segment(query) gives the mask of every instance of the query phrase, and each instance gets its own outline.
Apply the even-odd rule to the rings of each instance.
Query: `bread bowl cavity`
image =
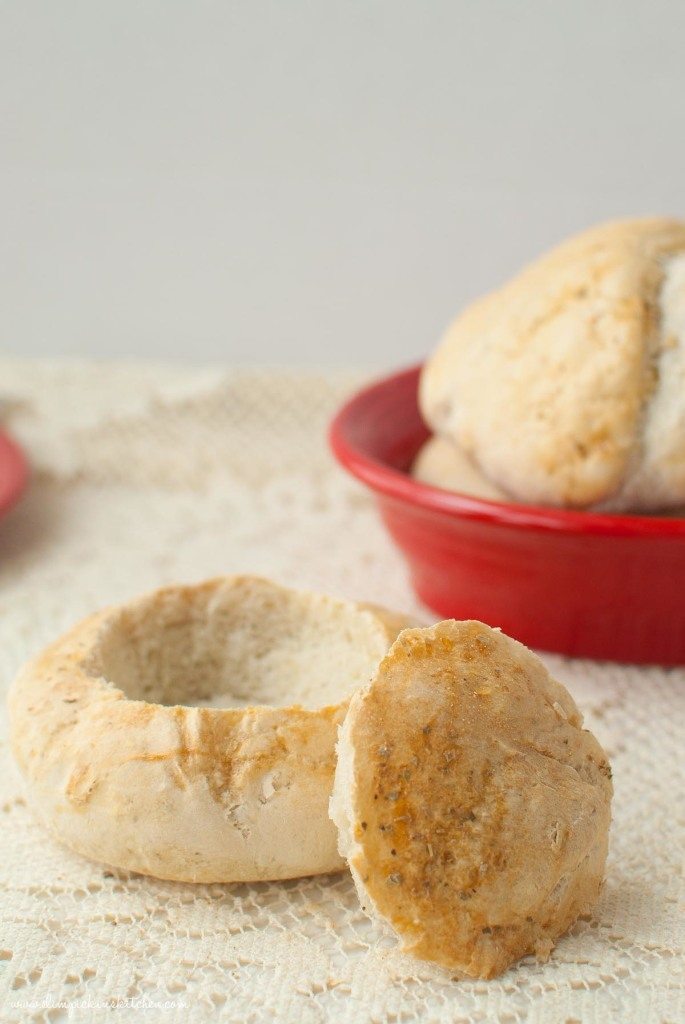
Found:
[[[515,501],[609,511],[664,512],[685,505],[685,223],[667,219],[640,219],[602,225],[572,238],[536,261],[503,287],[473,304],[458,317],[423,370],[419,400],[426,422],[438,434],[449,439],[479,466],[487,480]]]
[[[404,630],[383,660],[373,681],[353,697],[338,740],[338,759],[330,811],[338,829],[340,852],[348,861],[364,910],[395,932],[406,951],[471,977],[493,977],[529,952],[546,958],[556,939],[597,902],[606,857],[612,788],[607,757],[593,736],[582,728],[582,718],[567,691],[552,679],[539,658],[516,641],[480,623],[449,620],[430,628]]]
[[[222,882],[285,878],[338,870],[343,866],[327,810],[334,770],[336,732],[352,692],[369,679],[406,619],[374,607],[293,590],[257,577],[225,577],[197,585],[168,587],[89,617],[26,665],[13,684],[9,698],[12,749],[25,779],[31,805],[57,838],[77,852],[114,866],[179,881]]]

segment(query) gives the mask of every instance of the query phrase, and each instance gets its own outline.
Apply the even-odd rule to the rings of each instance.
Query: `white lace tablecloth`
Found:
[[[0,1013],[2,1021],[229,1021],[244,1024],[334,1022],[540,1024],[652,1024],[685,1021],[682,882],[684,774],[685,670],[663,671],[548,658],[548,663],[576,698],[613,760],[616,794],[606,887],[594,919],[578,922],[546,965],[526,961],[493,982],[462,981],[398,953],[361,912],[350,877],[342,875],[275,884],[194,886],[151,880],[91,863],[59,847],[32,818],[8,750],[4,706],[0,723]],[[325,424],[342,397],[358,382],[354,375],[228,372],[127,365],[55,365],[0,361],[1,417],[30,452],[35,474],[27,498],[0,525],[0,686],[5,690],[23,660],[92,609],[165,583],[245,571],[424,614],[411,593],[403,562],[388,540],[367,494],[335,466],[325,447]]]

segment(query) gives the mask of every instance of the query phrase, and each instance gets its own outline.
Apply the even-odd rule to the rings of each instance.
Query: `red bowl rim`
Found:
[[[590,534],[632,537],[685,538],[685,519],[656,516],[623,515],[498,502],[459,494],[419,482],[408,475],[381,462],[351,440],[350,431],[362,407],[366,407],[384,392],[411,377],[417,377],[423,364],[416,364],[370,383],[354,394],[340,409],[332,420],[329,430],[329,443],[336,458],[350,473],[378,492],[396,500],[451,517],[490,522],[496,525],[575,534]]]
[[[28,463],[22,450],[16,442],[0,429],[0,514],[4,514],[15,504],[25,489],[28,479]]]

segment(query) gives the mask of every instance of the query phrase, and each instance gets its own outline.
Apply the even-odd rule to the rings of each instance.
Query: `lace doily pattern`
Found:
[[[4,1021],[102,1021],[237,1022],[421,1024],[606,1024],[675,1024],[685,1019],[682,886],[685,670],[640,669],[546,657],[552,671],[568,686],[612,758],[616,795],[606,887],[594,917],[577,923],[546,965],[527,960],[492,982],[461,981],[399,953],[393,941],[364,916],[347,874],[281,883],[232,886],[193,886],[157,881],[93,864],[60,847],[31,816],[9,752],[4,701],[0,719],[0,1019]],[[431,619],[410,592],[403,564],[383,530],[368,495],[335,467],[324,446],[325,428],[332,411],[356,382],[355,376],[206,371],[158,367],[27,364],[2,362],[2,419],[29,450],[35,472],[27,497],[0,525],[0,688],[5,690],[24,659],[92,609],[172,581],[190,581],[225,572],[258,572],[286,582],[382,603]]]

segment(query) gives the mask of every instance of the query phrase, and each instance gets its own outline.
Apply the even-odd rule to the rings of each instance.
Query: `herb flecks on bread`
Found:
[[[372,683],[354,696],[341,731],[331,814],[339,829],[341,853],[348,859],[364,908],[391,927],[407,952],[472,977],[493,977],[527,954],[547,957],[556,939],[595,904],[600,890],[607,850],[612,785],[607,757],[592,734],[582,728],[582,718],[568,692],[550,676],[540,659],[521,644],[481,623],[449,620],[430,628],[404,630],[385,657]]]

